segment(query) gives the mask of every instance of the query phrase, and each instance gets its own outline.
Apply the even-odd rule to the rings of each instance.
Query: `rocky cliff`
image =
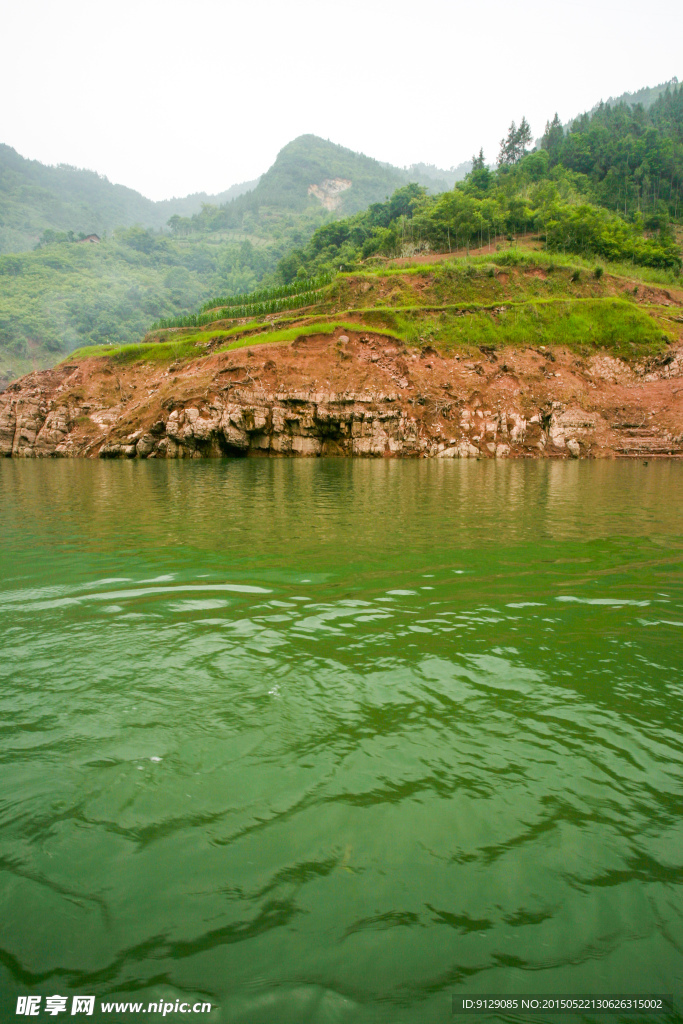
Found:
[[[430,348],[415,351],[380,335],[337,335],[301,338],[292,346],[260,345],[251,349],[211,354],[183,365],[162,366],[144,361],[123,366],[109,359],[87,359],[23,377],[0,395],[0,455],[19,457],[188,458],[227,456],[320,456],[544,457],[683,456],[683,346],[671,348],[665,357],[633,365],[602,355],[584,362],[571,352],[528,349],[480,353],[479,358],[439,355]]]

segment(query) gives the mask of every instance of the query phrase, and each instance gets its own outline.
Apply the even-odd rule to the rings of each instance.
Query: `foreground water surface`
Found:
[[[683,992],[683,584],[683,466],[677,464],[285,461],[83,463],[11,461],[0,463],[0,1017],[13,1020],[18,995],[93,994],[102,999],[212,1001],[211,1021],[257,1024],[449,1022],[453,993]]]

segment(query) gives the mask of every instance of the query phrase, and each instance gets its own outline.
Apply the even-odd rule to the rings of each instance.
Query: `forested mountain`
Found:
[[[287,145],[261,179],[211,198],[202,194],[155,204],[132,190],[116,186],[92,172],[47,167],[20,157],[6,146],[0,152],[0,238],[41,238],[36,251],[0,254],[0,381],[55,361],[59,354],[88,343],[135,341],[153,320],[187,312],[212,295],[248,292],[275,274],[279,261],[290,250],[305,243],[316,228],[382,199],[411,179],[412,171],[394,168],[312,136],[304,136]],[[436,191],[448,184],[447,173],[420,164],[414,176]],[[110,236],[98,245],[77,244],[78,232],[105,232]],[[251,190],[234,198],[230,193],[250,186]],[[114,224],[134,225],[111,231]]]
[[[457,174],[422,164],[413,165],[410,169],[400,169],[380,162],[313,135],[303,135],[292,141],[280,151],[273,165],[262,176],[254,189],[220,206],[205,206],[199,214],[175,225],[175,230],[186,234],[196,230],[210,231],[240,230],[270,235],[277,220],[287,224],[292,214],[305,217],[307,223],[320,223],[326,219],[325,214],[332,212],[336,216],[348,215],[367,208],[371,203],[381,201],[398,188],[410,181],[417,181],[430,191],[438,192],[453,185]]]
[[[109,182],[107,178],[94,172],[63,165],[53,167],[22,157],[11,147],[0,144],[0,253],[25,251],[33,248],[46,230],[101,235],[118,227],[127,227],[136,224],[157,229],[163,228],[172,215],[189,216],[201,210],[203,203],[223,203],[255,186],[257,182],[245,182],[215,196],[198,193],[184,198],[153,202],[132,189]]]

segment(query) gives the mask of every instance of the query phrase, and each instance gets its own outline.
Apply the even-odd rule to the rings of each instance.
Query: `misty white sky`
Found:
[[[34,160],[91,168],[156,200],[203,190],[212,194],[265,171],[283,145],[300,134],[311,133],[400,166],[423,160],[447,168],[464,160],[482,145],[491,162],[510,120],[526,115],[536,137],[556,110],[564,121],[604,98],[683,75],[683,5],[677,0],[518,0],[318,0],[191,0],[6,0],[2,16],[0,139]]]

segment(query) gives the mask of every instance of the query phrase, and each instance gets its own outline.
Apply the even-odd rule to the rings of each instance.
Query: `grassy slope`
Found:
[[[568,262],[551,264],[544,254],[530,254],[517,265],[500,264],[483,257],[424,266],[342,275],[327,288],[319,305],[266,319],[215,322],[203,328],[155,332],[139,345],[83,349],[69,357],[100,356],[119,361],[179,362],[199,357],[211,351],[263,344],[289,344],[301,336],[332,333],[337,330],[381,333],[412,346],[431,345],[441,352],[472,352],[479,347],[563,346],[585,357],[599,350],[628,360],[661,353],[680,331],[671,313],[669,293],[636,283],[610,268],[598,278],[586,268]]]
[[[667,346],[667,334],[651,315],[640,308],[618,299],[557,299],[511,304],[504,307],[463,310],[453,307],[425,310],[417,308],[389,312],[374,310],[364,318],[371,325],[394,328],[409,344],[430,344],[443,353],[482,347],[501,348],[506,345],[514,347],[561,346],[585,356],[599,350],[605,350],[616,356],[627,359],[660,352]]]

